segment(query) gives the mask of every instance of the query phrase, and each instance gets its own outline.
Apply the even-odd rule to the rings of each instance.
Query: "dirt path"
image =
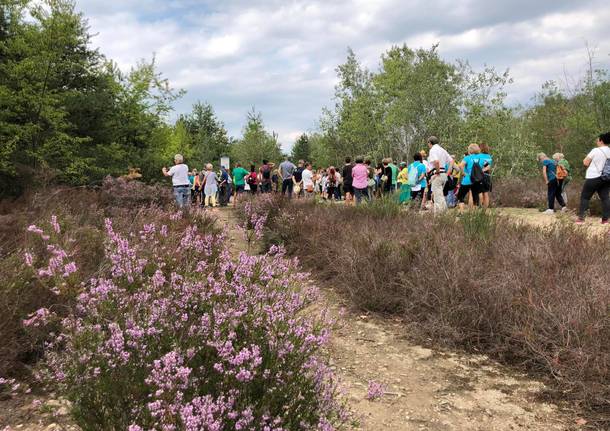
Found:
[[[559,411],[558,406],[538,401],[538,396],[545,388],[543,384],[500,366],[482,355],[465,355],[425,348],[411,343],[404,336],[404,325],[390,320],[343,310],[351,307],[330,289],[324,289],[319,307],[331,310],[338,320],[338,328],[334,331],[329,352],[332,365],[343,382],[351,408],[361,418],[359,430],[406,430],[538,430],[542,431],[578,429],[576,418]],[[219,221],[228,227],[232,246],[237,251],[245,250],[246,246],[241,233],[231,227],[238,223],[231,210],[218,211]],[[386,394],[379,400],[369,402],[366,398],[369,380],[386,384]]]
[[[548,227],[558,223],[574,223],[575,215],[569,212],[565,213],[557,212],[553,215],[545,214],[537,209],[517,208],[496,208],[498,214],[507,216],[516,221],[538,227]],[[588,217],[585,222],[581,227],[589,232],[593,235],[608,235],[610,232],[610,225],[601,225],[599,217]]]

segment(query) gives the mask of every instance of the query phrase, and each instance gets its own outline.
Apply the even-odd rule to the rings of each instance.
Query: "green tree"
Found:
[[[233,160],[241,163],[245,165],[253,164],[257,165],[261,164],[263,160],[276,161],[282,160],[282,152],[276,134],[267,132],[265,128],[261,113],[253,109],[247,114],[247,122],[243,129],[243,137],[230,147]]]
[[[197,102],[194,106],[191,113],[181,117],[192,140],[193,152],[191,162],[202,166],[206,162],[219,163],[220,157],[230,154],[230,143],[227,132],[223,124],[217,117],[211,105],[206,103]]]
[[[292,148],[291,155],[292,159],[296,161],[300,160],[309,161],[311,160],[311,151],[309,137],[304,132],[295,142]]]

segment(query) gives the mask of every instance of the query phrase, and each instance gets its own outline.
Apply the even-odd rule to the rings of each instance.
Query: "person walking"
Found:
[[[428,161],[430,166],[431,178],[430,182],[431,186],[432,197],[434,202],[433,206],[435,214],[440,214],[448,209],[444,194],[444,187],[447,181],[448,173],[452,171],[454,162],[447,151],[439,144],[439,139],[432,135],[428,140],[429,154]]]
[[[305,198],[310,198],[314,196],[315,192],[315,176],[312,167],[311,163],[307,163],[302,173],[302,184]]]
[[[205,199],[203,205],[205,207],[216,207],[216,195],[218,192],[218,178],[216,172],[213,171],[213,165],[209,163],[206,166],[207,173],[205,178],[204,191]]]
[[[281,189],[282,196],[288,195],[288,198],[291,199],[292,197],[294,184],[293,179],[294,173],[296,170],[296,166],[290,161],[287,155],[285,159],[279,166],[279,173],[282,180],[282,191]]]
[[[340,197],[337,199],[337,193],[339,185],[340,176],[333,165],[328,169],[327,184],[327,190],[328,200],[340,200]]]
[[[557,170],[556,166],[557,166],[556,162],[552,160],[544,153],[539,153],[537,158],[542,167],[542,176],[547,186],[547,193],[548,207],[544,214],[554,214],[555,200],[560,204],[562,211],[566,211],[567,208],[562,196],[556,174]]]
[[[482,186],[484,178],[483,168],[486,161],[480,157],[480,147],[476,144],[470,144],[468,147],[468,153],[460,163],[459,168],[462,172],[461,181],[457,197],[460,209],[464,209],[466,197],[468,203],[468,207],[471,208],[480,204],[480,195],[482,191]]]
[[[294,193],[298,199],[299,198],[302,197],[304,193],[303,186],[303,182],[302,175],[305,168],[304,166],[305,162],[303,160],[299,160],[297,166],[296,170],[294,171],[293,180],[294,185],[293,186]]]
[[[481,143],[480,146],[481,154],[480,152],[480,157],[484,162],[484,166],[483,170],[484,178],[481,188],[481,203],[484,208],[489,208],[490,204],[490,195],[492,191],[492,177],[493,159],[491,155],[489,146],[485,143]]]
[[[397,181],[399,170],[399,168],[393,163],[393,159],[389,157],[388,162],[388,167],[390,168],[391,172],[391,192],[395,192],[397,189]]]
[[[413,201],[417,200],[422,201],[425,193],[426,185],[427,187],[426,176],[427,170],[425,166],[422,161],[422,157],[421,153],[415,153],[413,157],[413,163],[409,166],[408,171],[409,183],[411,186],[411,198]]]
[[[369,168],[364,163],[364,157],[357,157],[355,161],[356,163],[350,170],[350,175],[352,178],[352,183],[351,185],[355,198],[356,205],[359,205],[362,201],[364,199],[368,201],[370,199],[368,191],[369,182]]]
[[[346,204],[349,204],[353,202],[354,193],[353,186],[352,170],[354,166],[351,161],[351,157],[345,157],[345,163],[342,170],[343,184],[343,191],[345,199]]]
[[[238,198],[245,190],[246,178],[249,174],[249,172],[241,166],[242,165],[238,162],[232,172],[233,176],[233,182],[235,186],[234,205],[237,205]]]
[[[556,174],[561,194],[566,206],[568,205],[567,186],[572,178],[571,173],[572,169],[568,161],[565,159],[564,154],[560,153],[556,153],[551,157],[556,163]]]
[[[172,182],[175,200],[178,207],[181,208],[188,208],[189,197],[191,184],[188,177],[189,171],[188,166],[184,162],[184,157],[180,154],[176,154],[174,157],[174,161],[175,165],[168,170],[165,166],[161,169],[164,176],[172,177]]]
[[[260,168],[261,190],[262,193],[270,193],[272,188],[272,168],[268,161],[269,160],[263,160],[263,164]]]
[[[382,160],[382,172],[381,181],[383,185],[383,194],[390,194],[392,191],[392,178],[393,172],[390,166],[391,159],[387,158]]]
[[[587,168],[585,176],[585,182],[582,190],[577,224],[583,223],[593,194],[597,193],[602,203],[602,215],[601,224],[608,224],[610,214],[610,132],[599,135],[596,144],[596,148],[590,151],[583,161],[584,166]]]
[[[254,164],[253,163],[250,167],[250,172],[247,177],[247,182],[250,188],[250,190],[251,194],[256,195],[258,188],[258,175]]]
[[[408,203],[411,199],[411,185],[409,182],[409,173],[407,165],[404,161],[399,164],[399,172],[397,178],[397,185],[400,192],[399,197],[399,204]]]
[[[222,207],[226,207],[230,201],[230,197],[232,189],[231,177],[228,172],[226,166],[221,166],[221,170],[219,188],[219,205]]]

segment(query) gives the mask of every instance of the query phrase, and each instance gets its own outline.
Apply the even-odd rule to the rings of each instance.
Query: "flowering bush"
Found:
[[[250,250],[253,242],[256,240],[260,241],[269,234],[268,223],[278,217],[282,208],[285,204],[285,200],[280,196],[273,194],[260,194],[243,201],[241,205],[237,208],[238,215],[243,223],[239,226],[243,231],[245,239],[248,245],[248,250]]]
[[[297,272],[295,262],[285,258],[282,249],[275,248],[263,256],[240,255],[236,260],[231,257],[223,233],[201,233],[196,226],[146,224],[136,233],[123,235],[115,231],[112,220],[106,219],[105,260],[96,276],[85,282],[72,310],[61,322],[60,334],[47,344],[47,377],[73,404],[75,420],[85,429],[176,430],[331,430],[345,422],[347,415],[337,398],[336,381],[318,353],[328,339],[330,322],[323,316],[309,317],[301,313],[316,296],[316,290],[301,288],[304,275]],[[73,277],[71,261],[60,252],[51,266],[47,260],[32,259],[31,264],[41,263],[44,277],[51,267],[52,277]],[[23,324],[38,327],[56,318],[52,311],[41,309],[30,316]],[[36,235],[48,235],[40,228]]]
[[[373,381],[369,381],[366,398],[371,401],[376,400],[382,397],[385,393],[386,388],[385,385],[379,382]]]

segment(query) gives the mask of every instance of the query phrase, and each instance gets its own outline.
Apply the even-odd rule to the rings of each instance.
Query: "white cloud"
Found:
[[[187,96],[175,106],[178,112],[188,111],[192,103],[199,99],[211,102],[232,135],[239,135],[248,110],[254,105],[262,112],[268,128],[277,131],[286,150],[300,134],[314,125],[322,107],[332,105],[333,88],[336,82],[335,67],[344,61],[347,47],[352,47],[365,65],[373,69],[377,67],[381,53],[393,45],[405,43],[413,47],[428,47],[438,42],[441,55],[448,60],[465,57],[475,66],[491,65],[501,70],[510,66],[515,83],[510,89],[510,101],[527,102],[547,79],[561,79],[565,72],[576,76],[581,72],[585,61],[585,40],[598,47],[599,62],[607,67],[609,63],[610,35],[603,29],[610,18],[610,4],[600,0],[571,1],[567,0],[520,0],[491,2],[484,0],[339,0],[331,2],[320,0],[299,0],[288,2],[277,0],[227,0],[220,2],[209,0],[124,0],[120,2],[108,2],[104,0],[81,0],[77,5],[90,19],[91,31],[99,34],[92,40],[109,57],[125,69],[156,53],[158,67],[175,87],[187,89]]]

